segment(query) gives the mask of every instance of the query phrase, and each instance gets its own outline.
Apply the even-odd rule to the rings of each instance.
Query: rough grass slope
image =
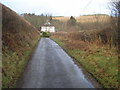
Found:
[[[28,61],[29,56],[31,52],[35,46],[37,42],[39,39],[39,34],[38,30],[34,27],[28,22],[21,17],[9,8],[3,5],[2,6],[2,17],[3,21],[2,24],[2,42],[3,40],[2,55],[3,58],[2,63],[2,79],[3,77],[2,84],[3,88],[12,88],[16,86],[16,83],[18,79],[21,75],[25,66]]]

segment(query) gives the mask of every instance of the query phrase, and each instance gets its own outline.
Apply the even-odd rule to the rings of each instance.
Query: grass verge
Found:
[[[15,88],[18,80],[22,74],[28,61],[30,57],[30,55],[35,48],[38,42],[38,38],[37,40],[34,40],[31,45],[27,45],[27,48],[24,49],[24,51],[20,51],[21,54],[16,54],[18,53],[14,52],[6,47],[4,46],[3,58],[2,65],[3,63],[2,70],[3,73],[2,78],[2,84],[3,82],[2,88]]]
[[[88,49],[90,50],[84,50],[80,49],[82,50],[76,48],[72,49],[67,47],[65,42],[63,40],[55,38],[51,38],[57,43],[70,55],[79,63],[83,66],[86,70],[87,71],[94,76],[101,85],[105,88],[118,88],[118,83],[119,85],[118,80],[118,57],[115,55],[113,55],[113,50],[109,50],[107,47],[103,47],[99,48],[97,46],[93,45],[92,44],[90,48]],[[73,45],[72,47],[74,47]]]

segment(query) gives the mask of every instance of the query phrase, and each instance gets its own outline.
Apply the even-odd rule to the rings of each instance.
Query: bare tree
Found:
[[[111,8],[110,6],[111,10],[111,14],[117,17],[120,15],[120,1],[118,0],[111,0]]]
[[[115,24],[116,28],[116,34],[115,35],[117,36],[117,40],[118,44],[117,42],[118,50],[118,54],[120,54],[120,49],[119,51],[120,47],[120,0],[111,0],[111,15],[115,17],[117,19]]]

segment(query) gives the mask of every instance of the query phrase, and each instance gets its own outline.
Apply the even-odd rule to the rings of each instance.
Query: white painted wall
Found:
[[[42,26],[41,29],[41,31],[46,32],[55,32],[55,27],[53,26]]]

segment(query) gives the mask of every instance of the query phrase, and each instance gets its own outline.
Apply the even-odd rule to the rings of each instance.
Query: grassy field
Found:
[[[58,43],[62,48],[64,48],[65,51],[79,63],[83,66],[86,70],[87,71],[96,78],[101,85],[105,88],[117,88],[118,86],[118,59],[117,54],[115,50],[115,48],[110,49],[107,45],[102,46],[100,45],[96,45],[95,43],[91,44],[90,43],[79,40],[73,40],[69,38],[64,36],[65,35],[57,36],[59,35],[55,35],[51,37],[54,41]]]
[[[101,22],[108,22],[110,20],[110,16],[106,15],[87,15],[83,16],[76,17],[74,18],[78,21],[77,22],[83,23],[90,22],[96,22],[98,20]],[[53,17],[53,20],[68,21],[70,17]]]
[[[69,20],[69,17],[53,17],[53,20],[65,21]]]
[[[31,53],[34,49],[37,43],[40,38],[40,35],[37,29],[33,27],[30,23],[23,18],[18,15],[13,11],[7,7],[3,5],[2,6],[2,14],[3,18],[2,27],[2,88],[14,88],[16,87],[16,83],[17,81],[20,77],[27,63]]]
[[[110,20],[110,16],[104,15],[92,15],[90,16],[84,16],[76,17],[77,22],[85,23],[88,22],[97,22],[97,20],[100,22],[108,22]]]

